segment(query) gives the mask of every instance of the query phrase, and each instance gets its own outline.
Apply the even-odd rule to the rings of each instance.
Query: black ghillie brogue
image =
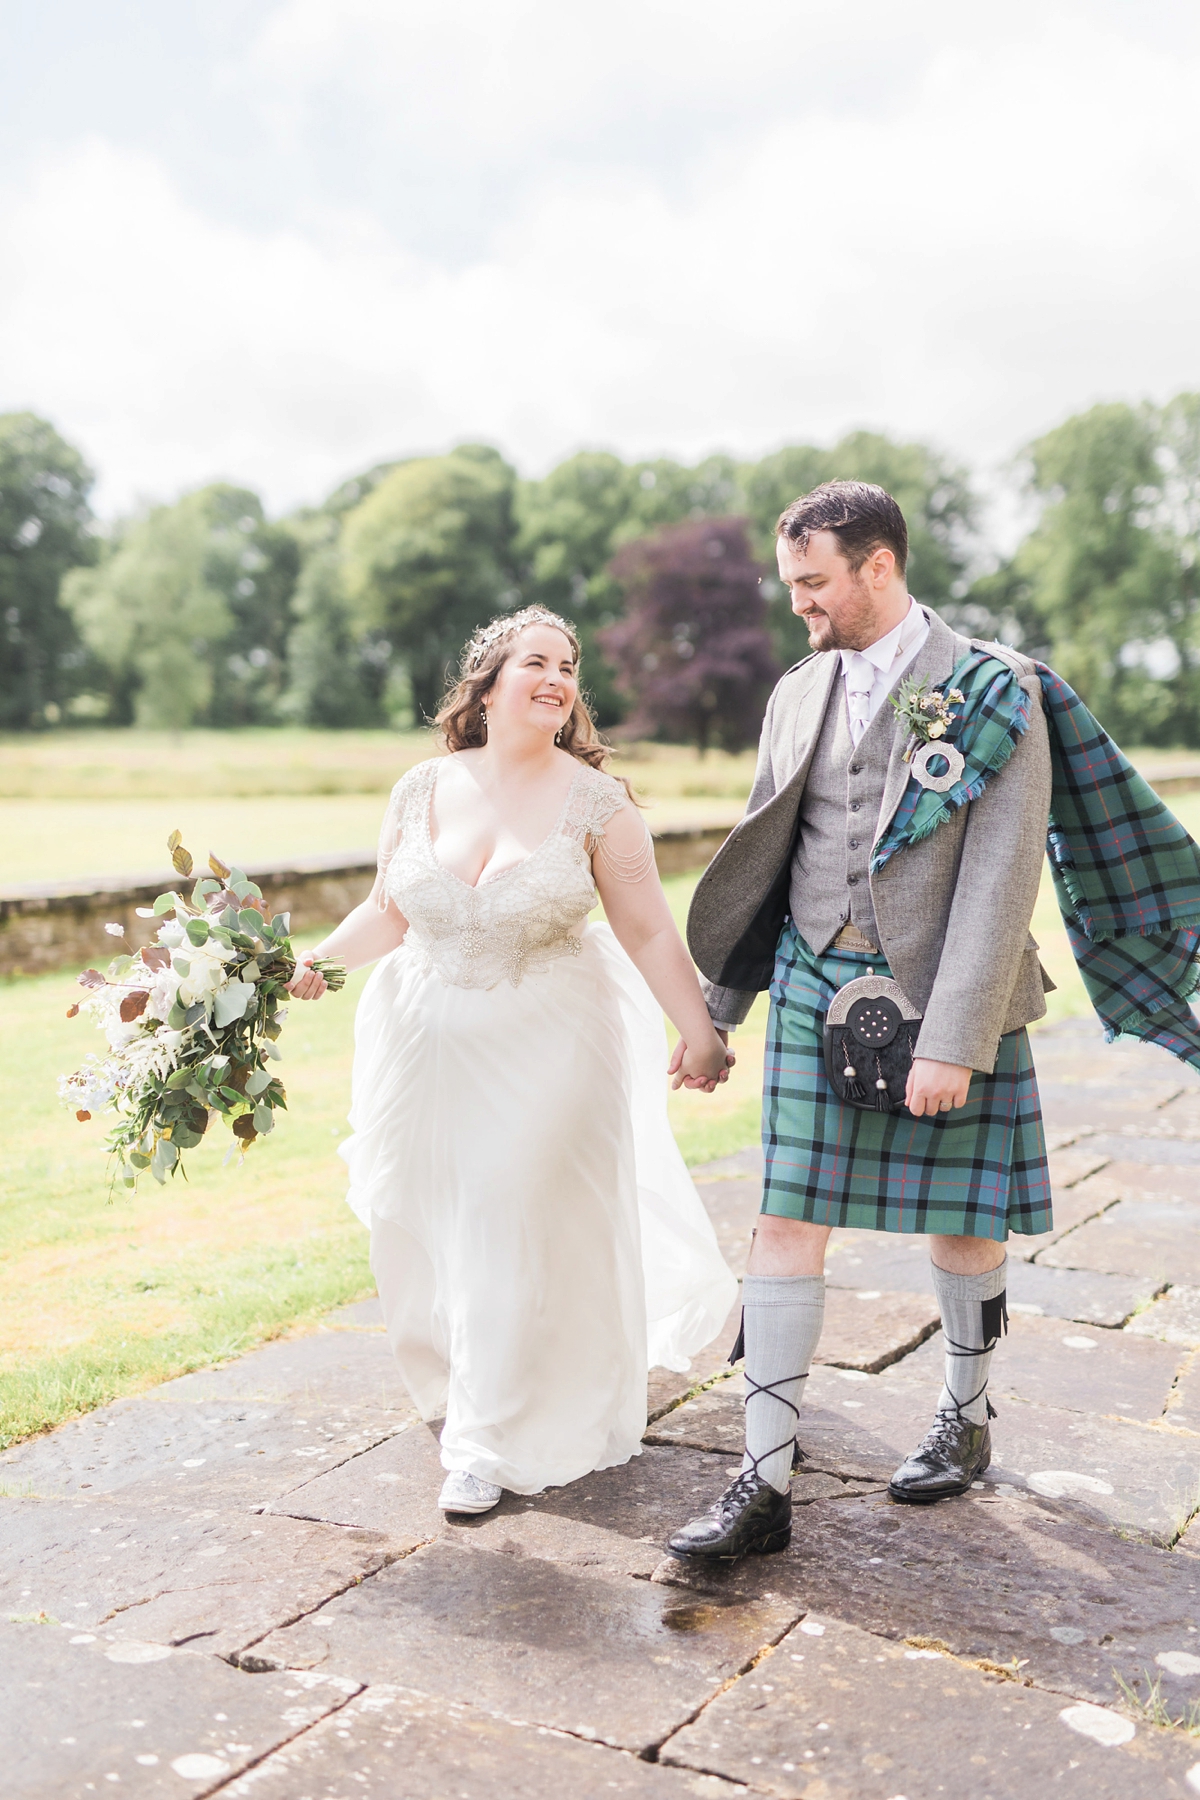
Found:
[[[976,1425],[960,1414],[948,1411],[938,1413],[931,1429],[918,1447],[896,1472],[889,1483],[888,1492],[891,1498],[900,1502],[926,1504],[964,1493],[989,1465],[991,1457],[990,1427],[987,1421]]]
[[[786,1549],[791,1537],[791,1493],[781,1493],[751,1470],[738,1476],[709,1510],[671,1535],[666,1546],[674,1555],[732,1562],[750,1553],[771,1553]]]

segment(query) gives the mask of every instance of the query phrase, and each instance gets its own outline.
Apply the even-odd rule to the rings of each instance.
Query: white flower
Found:
[[[125,936],[125,928],[120,923],[112,922],[104,924],[104,929],[107,934],[119,938]]]
[[[172,965],[155,973],[150,989],[150,997],[143,1016],[150,1020],[166,1021],[175,1002],[181,978]]]
[[[946,727],[945,723],[941,720],[936,720],[927,727],[927,734],[929,738],[934,739],[941,737],[945,733]]]
[[[212,996],[226,985],[229,978],[225,966],[225,952],[219,944],[210,940],[202,946],[187,945],[184,960],[187,964],[187,972],[180,978],[178,993],[180,1003],[186,1007],[203,1001],[207,1006]]]
[[[183,925],[177,920],[169,922],[161,927],[157,935],[158,943],[164,947],[173,948],[181,946],[187,939]]]

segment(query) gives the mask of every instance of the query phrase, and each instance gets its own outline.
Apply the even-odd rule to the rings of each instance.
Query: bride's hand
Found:
[[[711,1093],[719,1083],[727,1081],[728,1071],[736,1062],[736,1055],[727,1048],[727,1033],[714,1029],[710,1043],[701,1048],[690,1047],[681,1039],[677,1044],[668,1068],[668,1073],[672,1078],[672,1088],[677,1090],[681,1086]]]
[[[292,979],[287,985],[288,991],[296,998],[302,1000],[319,999],[327,990],[327,983],[321,974],[310,967],[317,953],[313,950],[303,953],[297,960],[296,970]]]

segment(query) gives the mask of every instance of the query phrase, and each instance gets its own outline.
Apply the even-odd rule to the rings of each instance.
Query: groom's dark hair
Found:
[[[793,501],[779,516],[775,530],[802,554],[812,533],[828,530],[838,541],[839,547],[851,569],[857,571],[873,551],[884,546],[893,552],[899,574],[905,573],[908,551],[908,535],[904,517],[894,498],[881,486],[857,481],[829,481]]]

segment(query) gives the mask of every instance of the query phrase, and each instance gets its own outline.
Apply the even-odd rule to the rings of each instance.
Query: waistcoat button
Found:
[[[859,848],[859,840],[849,840],[849,848],[852,850]]]
[[[848,772],[852,775],[856,775],[862,772],[862,765],[850,765]]]
[[[856,874],[850,873],[847,878],[849,885],[855,885],[858,881],[858,877]]]

